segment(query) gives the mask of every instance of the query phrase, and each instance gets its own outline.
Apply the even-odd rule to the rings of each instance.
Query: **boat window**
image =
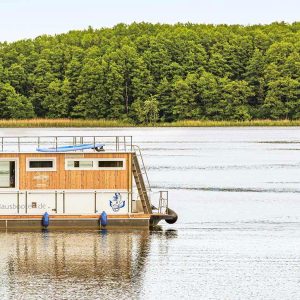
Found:
[[[117,160],[119,161],[98,161],[98,167],[101,168],[123,168],[123,161],[121,160]]]
[[[16,171],[16,162],[14,161],[0,161],[0,188],[15,188],[16,186],[16,175],[15,177]]]
[[[27,171],[55,171],[56,169],[56,162],[54,158],[50,159],[29,158],[28,158],[27,161]]]
[[[53,161],[30,161],[29,163],[29,167],[32,168],[53,168]]]
[[[125,168],[125,159],[112,158],[102,159],[87,159],[82,158],[84,159],[66,159],[65,162],[65,169],[68,170],[124,170]]]
[[[93,167],[93,161],[85,160],[68,160],[66,165],[67,167],[67,169],[92,169]]]

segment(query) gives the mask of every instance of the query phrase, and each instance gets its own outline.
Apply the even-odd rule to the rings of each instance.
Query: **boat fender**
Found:
[[[177,219],[178,221],[178,216],[175,211],[171,210],[173,209],[168,208],[168,215],[172,218],[166,219],[166,221],[168,224],[172,224],[176,223]]]
[[[42,220],[42,226],[44,227],[48,227],[50,222],[49,218],[49,214],[47,212],[43,215]]]
[[[100,219],[100,225],[104,227],[107,226],[108,222],[108,218],[106,213],[104,210],[101,214]]]

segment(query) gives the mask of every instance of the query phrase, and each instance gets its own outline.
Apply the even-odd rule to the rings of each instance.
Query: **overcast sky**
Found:
[[[52,34],[66,32],[73,29],[84,29],[90,25],[95,28],[110,27],[120,22],[127,23],[138,21],[168,23],[184,22],[203,23],[210,23],[245,24],[270,23],[274,21],[283,21],[291,23],[300,20],[300,0],[0,0],[0,41],[12,41],[24,38],[32,38],[42,34]]]

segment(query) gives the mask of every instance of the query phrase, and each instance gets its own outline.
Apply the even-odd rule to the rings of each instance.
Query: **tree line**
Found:
[[[86,30],[70,32],[53,36],[44,35],[33,39],[22,40],[11,43],[4,42],[0,43],[0,118],[7,119],[14,118],[18,119],[39,117],[44,118],[66,118],[131,120],[136,123],[165,122],[188,119],[227,120],[272,119],[300,119],[300,22],[291,24],[277,23],[250,26],[228,25],[178,24],[172,25],[143,23],[119,24],[112,28],[94,29],[90,27]]]

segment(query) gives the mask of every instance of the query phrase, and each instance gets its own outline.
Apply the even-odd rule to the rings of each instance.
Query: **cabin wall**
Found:
[[[110,214],[126,214],[132,212],[132,198],[131,194],[132,188],[132,165],[130,153],[77,153],[73,154],[57,153],[31,153],[7,154],[0,154],[0,159],[18,159],[17,171],[18,183],[18,188],[12,189],[0,189],[0,215],[39,215],[47,212],[51,214],[62,214],[77,215],[100,214],[103,210]],[[92,158],[120,158],[125,159],[126,165],[124,170],[65,170],[65,158],[69,159]],[[26,171],[26,158],[56,158],[56,171]],[[117,200],[115,195],[118,195]]]
[[[131,153],[80,153],[76,154],[52,153],[45,154],[39,153],[32,153],[30,154],[24,153],[18,154],[1,154],[0,158],[19,158],[19,190],[56,190],[79,189],[83,190],[98,189],[123,189],[127,190],[130,189],[131,183]],[[126,166],[125,170],[65,170],[65,158],[117,158],[122,158],[126,159]],[[56,171],[26,171],[26,158],[56,158]]]

